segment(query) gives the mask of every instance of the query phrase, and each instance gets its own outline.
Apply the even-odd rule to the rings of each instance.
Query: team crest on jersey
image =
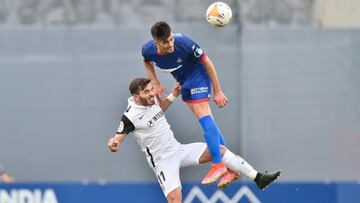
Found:
[[[176,63],[180,64],[181,62],[182,64],[182,59],[179,57],[176,61]]]
[[[124,124],[123,121],[121,121],[118,129],[118,132],[122,132],[124,128]]]
[[[198,57],[202,56],[204,52],[203,51],[200,47],[197,47],[194,52],[194,56],[197,57]]]

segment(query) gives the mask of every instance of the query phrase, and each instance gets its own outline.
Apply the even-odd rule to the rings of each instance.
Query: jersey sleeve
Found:
[[[195,42],[191,39],[183,35],[184,45],[185,43],[185,48],[192,59],[197,62],[202,64],[205,60],[206,59],[206,55],[202,48]]]
[[[151,62],[150,53],[149,54],[150,50],[150,47],[149,49],[150,45],[150,42],[149,42],[145,44],[144,44],[142,48],[142,54],[143,60],[147,62]]]
[[[117,131],[117,134],[127,134],[136,129],[135,128],[135,127],[133,123],[124,115],[123,115],[120,122],[119,127]]]

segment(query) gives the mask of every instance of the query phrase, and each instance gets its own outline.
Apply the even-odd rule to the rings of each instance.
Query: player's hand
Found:
[[[225,106],[228,102],[228,100],[224,93],[221,91],[219,91],[215,93],[214,96],[214,101],[216,105],[220,108]]]
[[[178,97],[180,94],[181,86],[179,82],[176,82],[175,86],[173,87],[172,94],[176,97]]]
[[[156,94],[161,98],[167,97],[166,96],[167,94],[165,86],[164,86],[160,83],[153,83],[153,85],[155,93]]]
[[[3,173],[1,178],[1,174],[0,177],[0,182],[3,181],[1,182],[8,183],[15,183],[15,179],[6,173]]]
[[[115,137],[111,137],[113,138],[110,138],[108,142],[108,146],[111,152],[115,152],[118,151],[119,147],[119,142]]]

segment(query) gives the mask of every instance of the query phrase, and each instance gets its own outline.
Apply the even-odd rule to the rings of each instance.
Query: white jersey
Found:
[[[117,133],[120,134],[126,134],[131,132],[135,137],[141,148],[145,153],[149,163],[152,167],[156,167],[156,164],[175,153],[180,147],[180,143],[175,139],[173,133],[167,120],[164,113],[157,102],[155,97],[155,104],[151,106],[142,106],[135,103],[133,97],[128,98],[128,106],[122,117]]]

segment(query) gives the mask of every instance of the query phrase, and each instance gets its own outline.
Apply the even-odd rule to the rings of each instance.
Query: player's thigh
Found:
[[[181,145],[181,154],[182,160],[181,158],[181,163],[180,167],[185,167],[194,165],[198,165],[200,164],[199,162],[200,158],[205,151],[207,147],[206,143],[203,143],[199,142],[197,143],[185,144]]]
[[[207,115],[211,115],[211,109],[209,103],[210,102],[203,102],[199,103],[187,103],[188,106],[195,116],[199,119]]]
[[[166,161],[157,166],[155,170],[154,170],[156,177],[165,196],[167,197],[170,192],[177,188],[181,188],[181,183],[179,174],[180,162],[180,157],[178,156],[172,156],[168,158],[167,157]]]

